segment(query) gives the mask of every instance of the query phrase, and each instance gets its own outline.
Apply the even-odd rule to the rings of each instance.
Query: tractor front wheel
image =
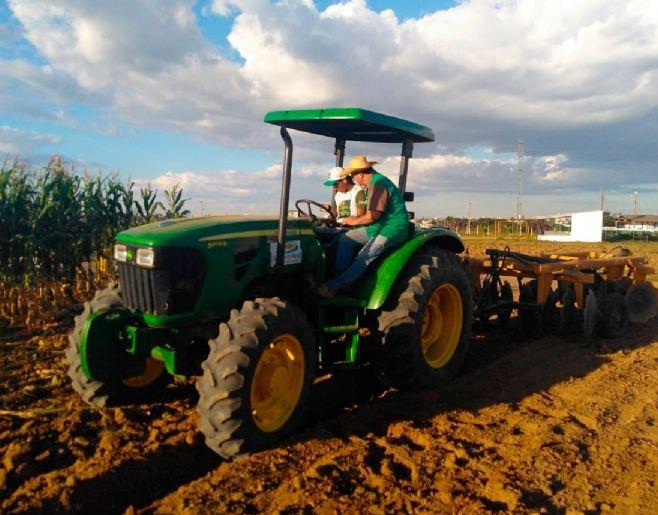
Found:
[[[302,311],[288,302],[275,298],[260,298],[253,301],[246,301],[241,309],[232,311],[228,322],[220,324],[219,337],[209,341],[210,351],[208,358],[202,364],[203,374],[196,384],[200,396],[197,408],[200,419],[200,427],[208,447],[224,458],[229,458],[244,452],[256,450],[272,444],[290,434],[300,422],[315,372],[316,354],[312,328]]]
[[[422,251],[412,258],[399,278],[379,319],[379,328],[382,334],[385,370],[388,376],[397,388],[423,387],[428,388],[438,386],[453,377],[461,366],[469,345],[472,319],[472,299],[468,277],[457,256],[446,250],[431,248]]]
[[[80,342],[85,321],[91,314],[114,308],[119,308],[123,306],[119,285],[112,285],[105,289],[97,291],[93,299],[85,303],[83,312],[75,318],[75,325],[73,330],[69,335],[69,344],[66,353],[69,363],[68,373],[73,388],[86,403],[99,408],[135,402],[145,399],[157,391],[161,391],[171,379],[166,371],[163,362],[150,358],[145,359],[140,371],[135,375],[116,382],[107,382],[90,379],[84,374],[80,352]]]

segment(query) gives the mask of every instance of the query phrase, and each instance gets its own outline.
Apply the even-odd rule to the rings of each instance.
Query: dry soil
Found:
[[[302,431],[276,447],[225,463],[206,449],[197,428],[196,397],[192,383],[171,385],[154,404],[102,410],[87,408],[74,394],[65,375],[66,327],[28,339],[0,341],[0,508],[1,512],[73,511],[82,513],[159,512],[269,512],[372,513],[406,512],[433,513],[515,511],[519,512],[652,513],[658,512],[658,320],[644,326],[632,328],[627,336],[614,341],[549,335],[533,340],[520,340],[512,328],[475,332],[471,351],[460,376],[442,389],[404,394],[380,387],[362,388],[369,378],[366,373],[342,375],[315,384],[311,409]]]

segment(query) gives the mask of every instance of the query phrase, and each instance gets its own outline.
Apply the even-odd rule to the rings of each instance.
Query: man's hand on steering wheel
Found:
[[[295,206],[300,216],[306,217],[314,223],[318,221],[325,223],[329,226],[337,226],[336,219],[333,213],[327,205],[308,199],[300,199],[295,202]],[[317,207],[328,214],[328,219],[319,220],[317,216],[312,213],[311,207],[312,205]],[[300,206],[300,204],[305,204],[308,212],[304,212],[304,211]]]

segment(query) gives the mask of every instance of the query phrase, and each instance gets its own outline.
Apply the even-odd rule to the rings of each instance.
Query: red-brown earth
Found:
[[[322,512],[405,512],[438,513],[508,511],[562,513],[657,513],[658,502],[658,319],[633,328],[618,341],[557,336],[556,331],[539,339],[521,340],[512,329],[476,330],[464,368],[456,380],[438,390],[401,393],[379,387],[367,393],[362,387],[365,371],[317,382],[303,429],[276,447],[225,463],[207,449],[197,428],[196,392],[191,382],[171,385],[155,403],[100,410],[89,408],[72,391],[66,375],[65,349],[67,326],[27,338],[6,338],[0,342],[0,512],[72,511],[82,513],[161,512]]]

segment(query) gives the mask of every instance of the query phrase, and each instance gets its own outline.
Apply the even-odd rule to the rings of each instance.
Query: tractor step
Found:
[[[349,333],[356,332],[360,329],[358,324],[350,324],[352,325],[332,326],[327,326],[323,327],[323,332],[332,334],[341,333]]]
[[[337,297],[329,299],[319,299],[319,305],[325,307],[345,307],[364,308],[368,306],[368,301],[349,297]]]
[[[359,368],[359,364],[355,362],[349,361],[335,361],[327,365],[328,370],[332,371],[349,370],[353,370]]]

